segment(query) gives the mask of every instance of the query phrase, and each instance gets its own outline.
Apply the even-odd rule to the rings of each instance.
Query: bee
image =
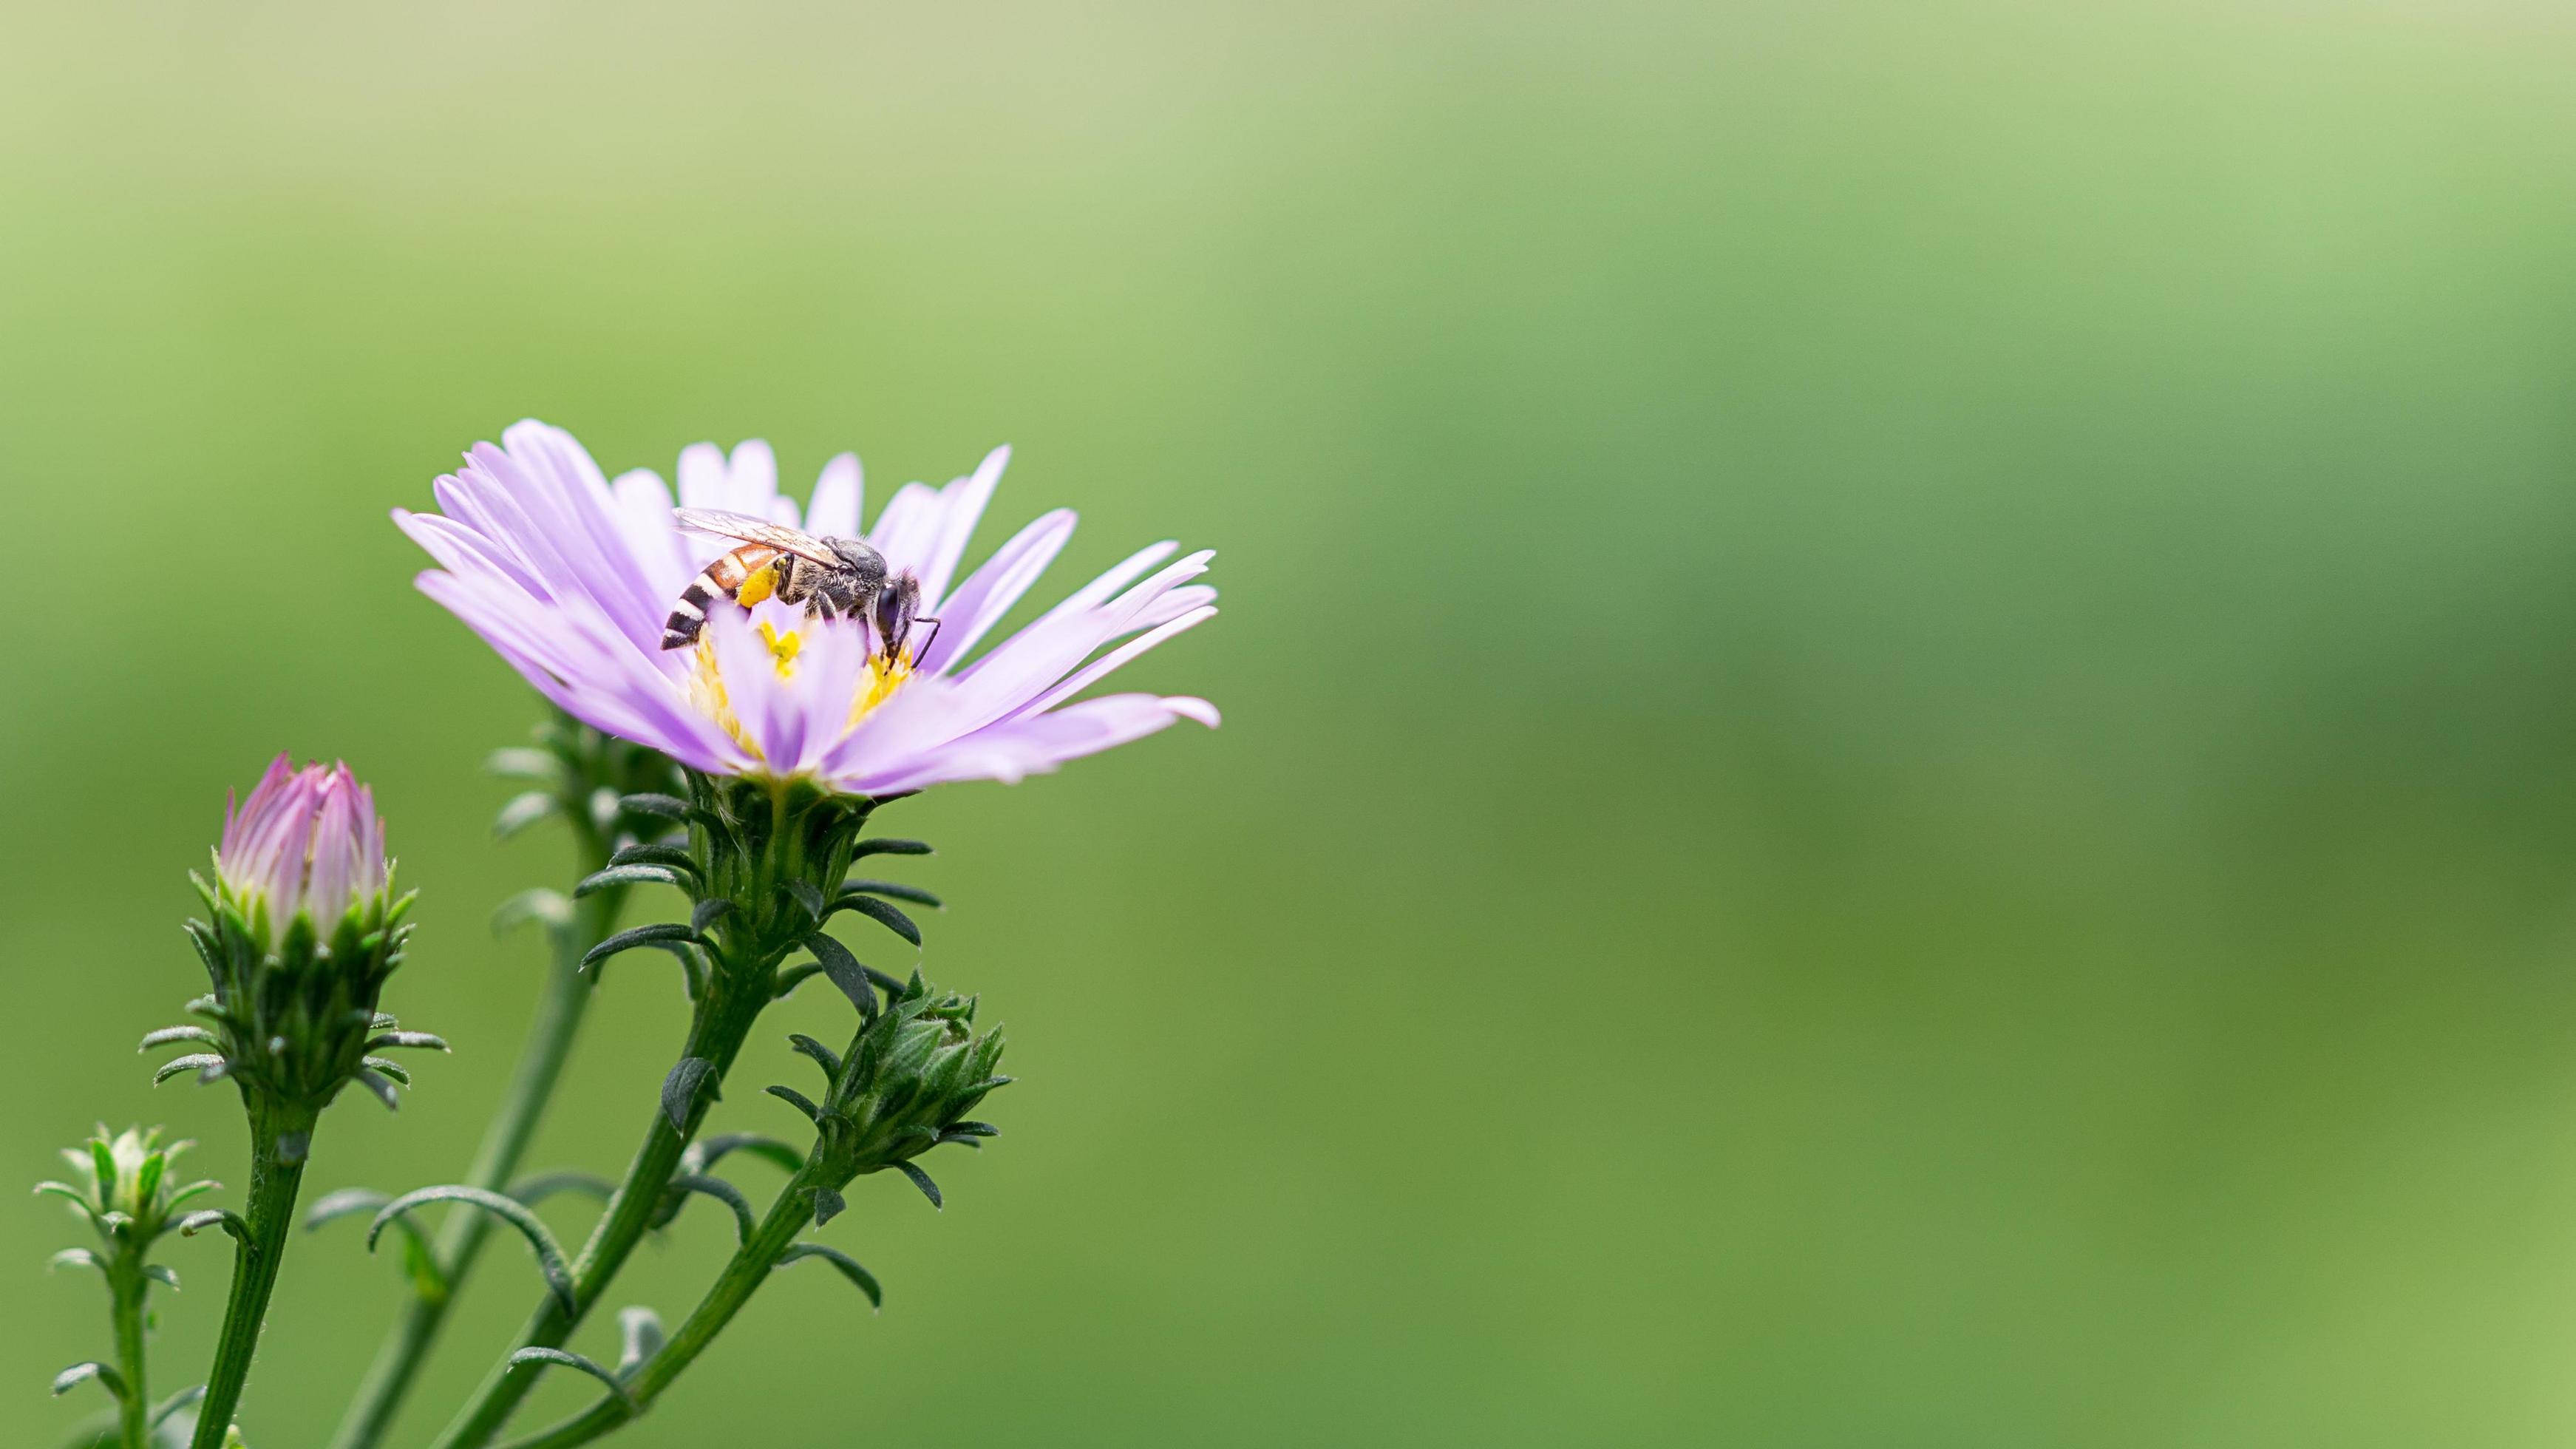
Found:
[[[918,579],[907,570],[890,576],[884,555],[862,540],[815,536],[740,514],[681,508],[673,516],[684,529],[737,541],[739,545],[714,561],[686,588],[666,621],[662,649],[671,651],[696,644],[704,628],[707,609],[720,594],[747,608],[769,597],[805,608],[810,618],[869,618],[876,625],[887,660],[900,662],[915,623],[933,626],[914,659],[935,641],[940,620],[919,614],[922,592]]]

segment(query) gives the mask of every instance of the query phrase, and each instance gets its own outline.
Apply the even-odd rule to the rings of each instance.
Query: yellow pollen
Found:
[[[690,685],[691,700],[755,758],[766,758],[733,709],[710,637],[702,635],[693,652],[695,666]],[[853,698],[847,727],[853,727],[892,697],[915,672],[911,658],[873,654]],[[802,646],[801,631],[781,631],[765,620],[757,626],[781,680],[793,680]]]
[[[751,572],[737,591],[736,598],[741,606],[747,609],[775,595],[779,569],[774,562]]]

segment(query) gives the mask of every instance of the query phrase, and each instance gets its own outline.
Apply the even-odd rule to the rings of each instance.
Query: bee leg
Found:
[[[918,616],[913,620],[913,624],[926,624],[931,626],[929,635],[916,650],[911,651],[909,657],[917,662],[925,658],[935,642],[941,625],[941,620],[933,616]]]

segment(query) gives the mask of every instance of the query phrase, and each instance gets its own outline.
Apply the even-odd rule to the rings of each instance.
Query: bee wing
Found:
[[[826,543],[810,535],[756,518],[728,512],[682,508],[674,511],[674,519],[683,529],[775,548],[830,567],[842,567],[842,562]]]

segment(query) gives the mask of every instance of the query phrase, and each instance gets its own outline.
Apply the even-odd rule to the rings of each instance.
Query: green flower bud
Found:
[[[865,1023],[832,1074],[831,1087],[816,1115],[825,1160],[855,1176],[901,1167],[937,1201],[935,1191],[910,1163],[933,1146],[997,1136],[994,1129],[969,1117],[990,1092],[1011,1081],[995,1072],[1005,1047],[999,1029],[977,1035],[972,1028],[978,1000],[935,991],[917,974]]]
[[[181,1224],[173,1217],[180,1206],[219,1185],[203,1181],[182,1186],[170,1170],[172,1163],[193,1144],[185,1142],[162,1144],[161,1129],[130,1128],[113,1136],[103,1123],[86,1145],[62,1152],[74,1171],[71,1183],[43,1182],[36,1191],[65,1199],[113,1248],[145,1247]]]

